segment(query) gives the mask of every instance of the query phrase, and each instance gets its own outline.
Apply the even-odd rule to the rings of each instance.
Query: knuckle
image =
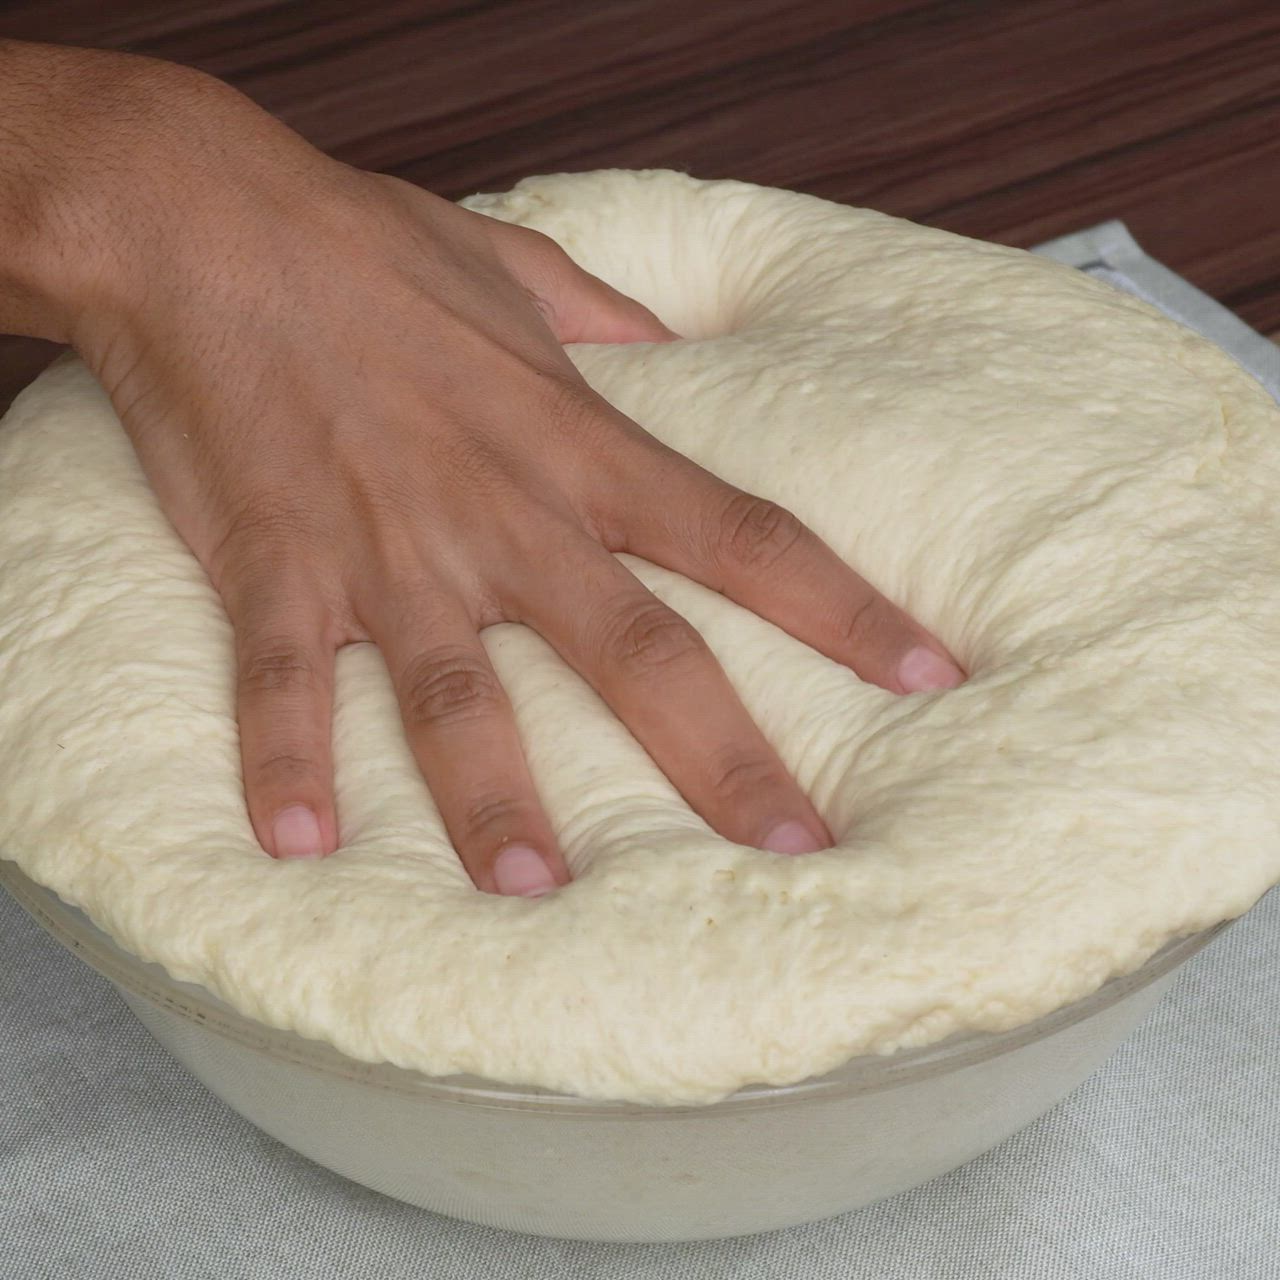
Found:
[[[520,469],[512,455],[497,441],[477,431],[459,429],[442,433],[433,445],[440,475],[447,475],[455,489],[474,495],[481,493],[491,494],[515,488]]]
[[[239,680],[242,691],[249,693],[269,693],[290,692],[314,688],[317,682],[317,667],[313,657],[306,648],[295,641],[283,639],[255,644],[242,659],[239,670]]]
[[[403,713],[410,726],[425,728],[468,721],[492,713],[502,705],[502,694],[495,675],[477,655],[464,651],[445,651],[425,654],[412,662],[403,674],[401,699]]]
[[[528,826],[526,811],[519,801],[509,795],[488,794],[474,799],[465,805],[461,817],[462,829],[472,838],[487,836],[499,836]]]
[[[768,791],[776,789],[780,780],[779,770],[775,762],[764,756],[736,753],[715,759],[712,767],[711,780],[713,791],[726,800],[750,799]]]
[[[351,470],[343,478],[339,506],[343,513],[362,525],[376,538],[385,531],[398,532],[410,524],[416,513],[414,499],[404,474],[394,476],[387,467],[365,465]]]
[[[788,553],[804,536],[805,528],[795,515],[775,502],[746,493],[737,493],[725,505],[718,532],[718,547],[722,556],[746,568],[767,569]]]
[[[594,440],[609,416],[607,411],[590,387],[573,373],[541,372],[542,388],[541,400],[542,418],[559,438],[569,439],[580,445]]]
[[[547,324],[554,326],[556,315],[555,296],[563,283],[575,270],[571,257],[556,240],[537,229],[511,224],[499,224],[499,255],[509,272]]]
[[[532,227],[521,227],[522,238],[525,251],[540,258],[544,264],[555,267],[568,266],[571,261],[570,256],[560,243],[549,235]]]
[[[315,520],[310,513],[283,505],[277,500],[251,498],[242,504],[212,547],[208,558],[215,580],[252,575],[266,566],[272,567],[297,560],[296,548],[314,540]]]
[[[606,631],[605,651],[610,660],[627,675],[643,677],[663,672],[676,665],[702,659],[707,653],[705,642],[688,622],[657,600],[652,600],[630,605],[609,621]]]
[[[565,249],[551,236],[534,228],[507,223],[498,225],[500,239],[508,251],[510,268],[528,290],[530,285],[535,289],[549,285],[573,266],[572,259]]]
[[[311,780],[319,771],[319,760],[299,749],[275,749],[269,751],[252,765],[258,784],[280,786]]]
[[[880,612],[876,607],[877,601],[875,596],[870,595],[852,606],[839,624],[840,639],[851,648],[857,649],[868,643],[880,627]]]

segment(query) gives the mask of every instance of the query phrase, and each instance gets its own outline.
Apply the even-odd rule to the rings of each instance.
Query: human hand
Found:
[[[610,554],[625,550],[705,583],[891,691],[949,687],[963,678],[940,644],[866,583],[787,511],[728,485],[658,442],[590,390],[563,350],[565,342],[666,342],[676,338],[645,308],[582,271],[546,236],[480,216],[397,180],[352,169],[324,156],[227,86],[180,68],[118,58],[134,81],[103,127],[121,157],[114,174],[97,173],[89,200],[98,250],[91,269],[61,267],[60,287],[37,291],[40,334],[72,340],[110,395],[166,514],[208,572],[234,623],[245,794],[262,847],[279,858],[331,853],[339,842],[329,745],[335,651],[345,644],[375,642],[388,664],[408,739],[462,862],[479,888],[504,893],[542,893],[570,878],[524,760],[512,711],[478,636],[504,619],[533,627],[594,687],[696,810],[726,838],[787,854],[819,849],[830,841],[821,819],[752,721],[704,641]]]

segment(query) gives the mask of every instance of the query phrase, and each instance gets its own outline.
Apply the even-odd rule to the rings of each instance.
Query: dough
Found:
[[[1138,966],[1166,941],[1245,911],[1280,875],[1280,566],[1280,410],[1226,355],[1131,298],[1050,261],[797,194],[662,172],[611,172],[531,178],[506,195],[472,197],[470,207],[551,233],[581,264],[646,303],[688,340],[669,346],[575,347],[572,357],[601,393],[664,440],[731,480],[790,506],[876,584],[938,634],[973,674],[960,690],[899,697],[878,689],[708,590],[634,559],[627,564],[700,629],[839,840],[834,850],[792,859],[733,845],[709,831],[586,685],[534,634],[510,624],[485,633],[576,880],[542,901],[480,894],[458,864],[405,744],[380,653],[361,645],[340,652],[335,737],[343,848],[324,862],[275,863],[256,846],[241,800],[230,629],[211,585],[159,511],[105,396],[79,362],[62,362],[21,395],[0,429],[0,850],[135,952],[267,1023],[328,1041],[356,1058],[651,1103],[707,1103],[748,1082],[791,1083],[850,1058],[1028,1022]]]

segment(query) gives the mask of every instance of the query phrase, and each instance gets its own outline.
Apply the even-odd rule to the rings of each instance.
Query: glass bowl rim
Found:
[[[261,1023],[239,1012],[202,987],[172,978],[161,965],[137,958],[52,890],[31,879],[15,862],[0,857],[0,884],[47,933],[129,997],[145,1001],[241,1046],[271,1058],[351,1083],[434,1101],[495,1108],[602,1117],[703,1115],[829,1099],[893,1088],[978,1064],[1046,1038],[1104,1010],[1169,973],[1207,945],[1234,921],[1224,921],[1170,940],[1130,973],[1113,976],[1090,994],[1020,1026],[997,1032],[964,1032],[918,1048],[901,1049],[888,1054],[855,1056],[828,1073],[785,1085],[754,1084],[743,1087],[712,1103],[668,1105],[586,1098],[531,1086],[461,1075],[434,1077],[387,1062],[367,1062],[352,1058],[331,1045]]]

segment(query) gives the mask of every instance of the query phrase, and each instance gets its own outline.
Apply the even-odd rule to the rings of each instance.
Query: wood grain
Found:
[[[1280,334],[1280,5],[1270,0],[741,0],[728,4],[690,0],[390,0],[295,3],[243,0],[175,5],[165,0],[25,0],[0,4],[0,35],[126,49],[194,64],[228,79],[322,147],[352,163],[396,173],[450,196],[503,188],[528,172],[605,166],[665,166],[794,187],[1003,242],[1025,245],[1110,217],[1123,218],[1146,248],[1268,333]],[[0,345],[0,396],[48,354]]]

